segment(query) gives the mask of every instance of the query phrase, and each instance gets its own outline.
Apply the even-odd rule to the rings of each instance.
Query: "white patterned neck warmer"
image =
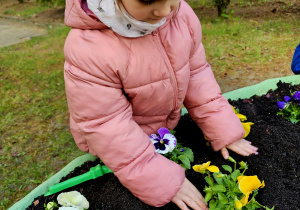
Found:
[[[166,18],[164,18],[160,21],[158,23],[152,24],[145,22],[137,20],[130,16],[122,5],[120,5],[120,10],[115,0],[87,0],[87,4],[89,9],[99,18],[99,20],[118,34],[125,37],[140,37],[149,34],[162,25],[166,22]]]

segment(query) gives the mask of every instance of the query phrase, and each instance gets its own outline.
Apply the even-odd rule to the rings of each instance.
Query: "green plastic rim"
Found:
[[[81,166],[83,164],[87,161],[92,161],[97,158],[89,154],[84,155],[79,157],[73,160],[57,173],[36,188],[32,191],[26,196],[22,199],[9,208],[9,210],[23,210],[30,206],[36,197],[40,196],[48,192],[49,187],[53,185],[58,183],[63,177],[67,175],[77,167]],[[239,89],[223,94],[227,99],[235,100],[248,98],[254,95],[262,95],[267,93],[270,89],[273,90],[277,88],[276,84],[280,81],[293,84],[292,85],[300,84],[300,74],[295,76],[290,76],[272,79],[266,80],[258,84],[251,86],[246,87]],[[188,112],[185,108],[182,111],[182,115]]]
[[[23,210],[30,206],[36,197],[43,195],[48,192],[49,187],[58,183],[61,179],[67,175],[77,167],[81,166],[82,165],[89,160],[92,161],[96,159],[96,157],[90,154],[85,154],[75,159],[68,164],[58,172],[50,178],[41,184],[32,191],[22,199],[9,208],[9,210]]]

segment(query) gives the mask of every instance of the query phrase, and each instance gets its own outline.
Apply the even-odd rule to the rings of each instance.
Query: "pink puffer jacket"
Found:
[[[150,141],[148,135],[156,132],[161,126],[172,130],[176,125],[180,117],[183,102],[189,113],[211,142],[213,149],[217,150],[240,139],[244,136],[243,127],[225,98],[223,97],[209,65],[206,61],[205,53],[201,40],[201,27],[197,17],[187,3],[182,0],[180,9],[175,16],[172,12],[167,18],[166,23],[151,34],[138,38],[125,38],[115,33],[100,22],[90,17],[83,11],[79,0],[66,0],[65,24],[72,27],[65,44],[65,85],[70,115],[71,130],[76,143],[80,149],[99,157],[115,174],[123,185],[129,189],[133,194],[146,203],[155,206],[162,206],[170,201],[180,188],[186,175],[183,168],[155,152],[155,148]]]

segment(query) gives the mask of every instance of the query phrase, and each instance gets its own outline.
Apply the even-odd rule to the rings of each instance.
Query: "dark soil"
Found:
[[[290,95],[291,92],[300,90],[300,85],[292,86],[290,84],[278,82],[278,89],[260,97],[254,96],[246,100],[230,101],[231,104],[240,110],[240,113],[246,115],[248,119],[247,122],[253,122],[254,124],[247,139],[251,141],[253,145],[259,147],[259,155],[254,155],[247,157],[241,157],[231,152],[231,156],[238,161],[244,161],[249,164],[249,168],[244,175],[257,175],[260,180],[264,180],[266,184],[264,188],[259,190],[257,197],[258,202],[269,207],[275,206],[277,210],[300,210],[300,185],[299,181],[300,171],[300,152],[299,148],[300,144],[300,125],[294,124],[278,115],[277,116],[278,109],[275,102],[282,100],[285,95]],[[143,203],[131,194],[118,180],[113,174],[107,174],[102,177],[81,184],[64,191],[78,190],[89,200],[91,210],[99,209],[108,210],[122,209],[127,210],[145,210],[158,209],[171,210],[178,209],[172,202],[161,208],[154,208]],[[187,114],[181,118],[176,130],[177,141],[189,147],[194,151],[195,159],[194,164],[201,164],[210,160],[213,165],[219,166],[230,163],[222,158],[221,154],[213,151],[211,147],[206,146],[206,142],[201,131]],[[201,192],[205,185],[204,176],[191,170],[187,170],[187,177]],[[89,170],[89,168],[98,164],[100,160],[93,162],[87,162],[82,166],[76,169],[66,177],[62,181],[81,174]],[[47,197],[42,196],[35,199],[40,201],[37,206],[32,205],[27,209],[44,209],[43,204],[51,201],[56,200],[58,193]]]

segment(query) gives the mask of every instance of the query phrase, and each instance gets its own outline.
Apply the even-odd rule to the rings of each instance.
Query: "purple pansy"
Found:
[[[290,102],[291,101],[291,97],[289,96],[284,96],[284,99],[286,102]]]
[[[283,109],[288,105],[286,104],[289,104],[284,101],[279,101],[278,100],[277,105],[279,109]]]
[[[291,97],[288,96],[284,96],[284,101],[278,101],[277,104],[278,108],[283,109],[289,104],[290,103],[287,103],[291,101]]]
[[[294,96],[292,96],[294,100],[300,101],[300,91],[297,91],[297,92],[292,95]]]
[[[169,152],[172,152],[173,150],[176,146],[176,140],[175,136],[173,136],[167,128],[166,128],[163,127],[158,130],[158,135],[156,134],[151,134],[149,137],[152,143],[154,144],[156,153],[165,154]]]

